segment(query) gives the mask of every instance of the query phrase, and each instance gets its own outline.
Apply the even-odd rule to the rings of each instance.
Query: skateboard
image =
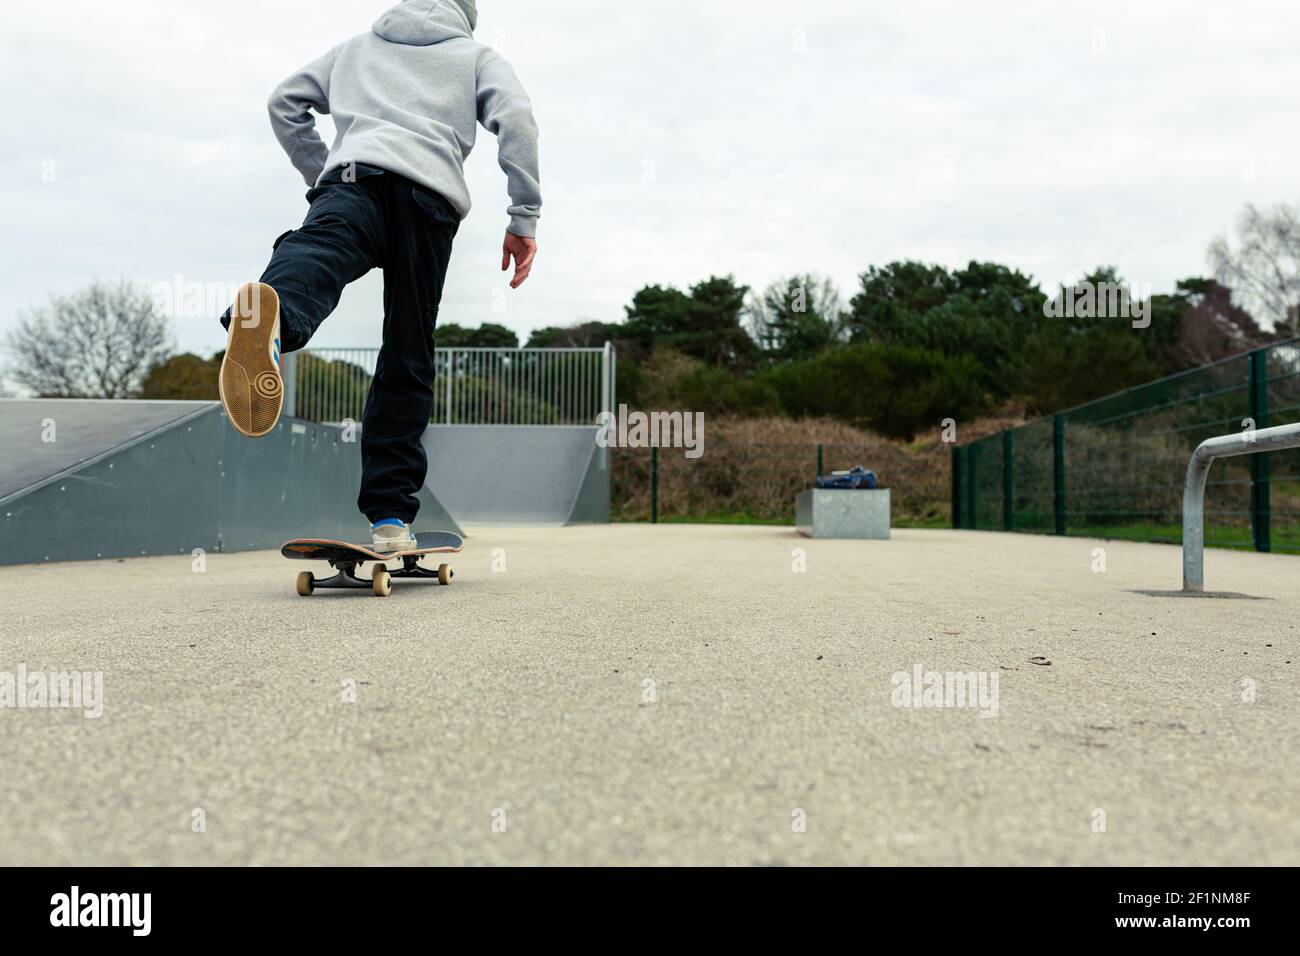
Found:
[[[328,561],[337,573],[327,578],[317,578],[309,571],[299,572],[295,586],[299,595],[309,596],[317,589],[370,589],[375,596],[384,597],[390,595],[392,578],[434,579],[443,585],[450,585],[454,575],[450,564],[441,563],[436,570],[419,565],[420,557],[436,553],[455,553],[461,551],[464,541],[459,534],[448,532],[423,532],[416,535],[417,548],[387,553],[375,551],[368,547],[330,539],[297,539],[286,542],[281,548],[282,555],[291,559]],[[366,562],[376,563],[370,579],[359,578],[355,571]],[[390,571],[386,568],[387,561],[402,560],[401,569]]]

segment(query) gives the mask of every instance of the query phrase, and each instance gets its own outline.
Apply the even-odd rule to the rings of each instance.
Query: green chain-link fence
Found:
[[[1293,339],[1139,386],[952,450],[952,511],[954,527],[1119,538],[1180,543],[1183,480],[1191,453],[1207,437],[1300,421],[1300,339]],[[1214,465],[1206,495],[1206,544],[1300,553],[1300,454],[1299,450],[1225,459]]]

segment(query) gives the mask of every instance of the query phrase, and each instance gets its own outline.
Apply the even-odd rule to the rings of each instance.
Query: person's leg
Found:
[[[302,348],[337,304],[344,286],[367,272],[382,259],[385,235],[376,185],[383,172],[365,170],[345,178],[341,167],[307,193],[311,205],[302,227],[281,236],[274,245],[271,259],[259,282],[242,286],[234,304],[220,319],[229,332],[219,377],[219,394],[232,426],[246,436],[255,437],[269,433],[279,418],[284,397],[280,367],[282,353]]]
[[[460,219],[443,198],[399,176],[389,174],[384,185],[383,199],[386,239],[383,343],[366,403],[362,431],[363,476],[357,505],[372,523],[395,518],[410,525],[419,509],[417,495],[426,477],[427,461],[421,438],[428,425],[433,402],[434,369],[434,331],[452,244]]]
[[[282,354],[304,348],[322,322],[336,307],[344,287],[382,262],[385,237],[378,184],[385,174],[362,169],[353,181],[343,181],[341,168],[308,192],[310,207],[302,226],[281,236],[274,245],[272,257],[259,281],[272,287],[278,296]],[[230,329],[231,309],[220,318],[223,326]]]

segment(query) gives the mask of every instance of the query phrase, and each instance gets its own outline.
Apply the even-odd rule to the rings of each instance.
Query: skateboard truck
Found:
[[[300,577],[305,574],[311,577],[311,590],[333,588],[343,589],[347,588],[371,590],[376,590],[373,575],[371,579],[364,579],[357,576],[355,572],[359,566],[359,562],[343,562],[335,563],[331,562],[331,567],[336,568],[336,574],[326,578],[316,578],[309,572],[301,572]],[[375,570],[376,575],[381,570],[387,571],[381,566]]]
[[[449,584],[455,573],[449,564],[440,564],[436,570],[419,565],[419,556],[407,555],[402,558],[403,568],[394,571],[388,572],[390,577],[399,578],[437,578],[441,584]]]

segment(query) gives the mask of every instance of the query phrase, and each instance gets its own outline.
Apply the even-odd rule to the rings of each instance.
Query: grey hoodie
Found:
[[[349,39],[279,84],[267,101],[274,133],[309,186],[315,184],[325,172],[351,162],[373,165],[407,177],[443,195],[464,218],[471,205],[462,165],[475,143],[477,121],[498,138],[499,162],[508,178],[510,233],[534,237],[541,206],[536,128],[529,99],[507,61],[471,38],[472,27],[461,5],[453,0],[405,0],[383,14],[368,33]],[[338,132],[332,147],[327,148],[317,132],[311,110],[332,115]]]

